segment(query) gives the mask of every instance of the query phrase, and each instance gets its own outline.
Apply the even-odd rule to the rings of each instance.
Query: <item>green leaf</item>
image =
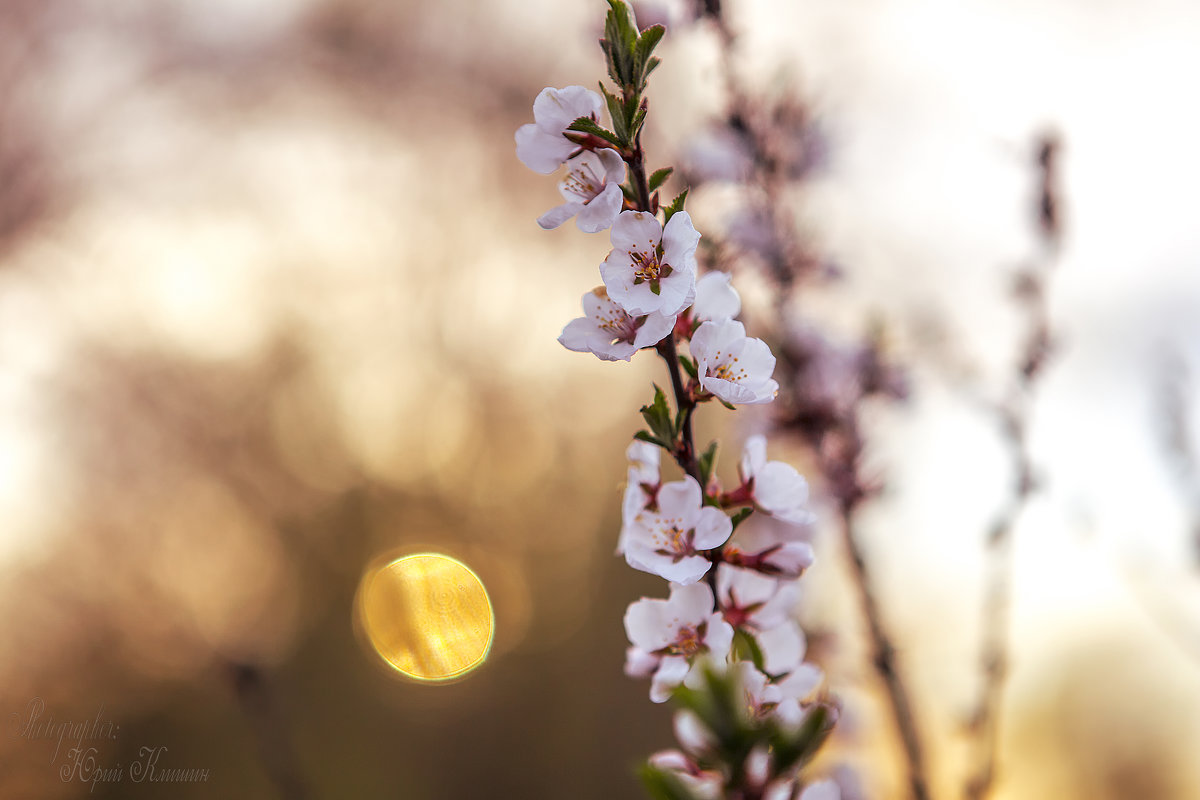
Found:
[[[650,429],[661,445],[670,448],[662,442],[670,443],[675,441],[676,436],[665,394],[659,386],[655,385],[655,399],[650,405],[644,406],[640,409],[642,415]]]
[[[633,111],[629,126],[630,139],[636,139],[641,129],[645,119],[647,111],[645,106],[640,106]]]
[[[673,215],[683,210],[685,201],[689,191],[685,189],[678,195],[674,199],[664,210],[664,227]]]
[[[661,187],[673,172],[673,168],[669,167],[665,167],[655,171],[651,174],[648,180],[648,188],[651,193]]]
[[[718,398],[722,405],[731,411],[735,411],[736,407],[731,403],[723,399]]]
[[[639,430],[634,434],[634,438],[638,440],[647,442],[663,448],[669,451],[671,450],[670,446],[652,435],[648,432],[644,430]]]
[[[678,357],[678,359],[681,366],[688,375],[693,379],[698,379],[698,366],[695,360],[682,355]]]
[[[734,635],[733,648],[741,658],[750,660],[760,672],[766,674],[765,659],[760,646],[754,637],[743,629],[737,628]]]
[[[718,444],[715,440],[710,443],[708,447],[700,456],[698,460],[698,465],[702,481],[702,487],[707,487],[715,470]],[[681,362],[685,360],[681,356]]]
[[[621,184],[621,189],[625,198],[631,203],[636,204],[638,200],[636,190],[628,183]]]
[[[611,92],[601,83],[600,89],[605,101],[614,129],[619,140],[618,145],[624,149],[631,143],[628,134],[628,118],[622,100]]]
[[[639,768],[638,772],[643,784],[650,796],[656,800],[695,800],[695,798],[677,776],[668,771],[657,768],[649,764],[645,764]]]
[[[644,77],[647,72],[645,68],[653,51],[665,34],[665,29],[660,23],[648,27],[640,33],[635,49],[635,54],[638,66]]]
[[[657,58],[650,58],[647,63],[642,75],[642,84],[645,85],[646,80],[652,71],[661,63],[661,59]]]
[[[589,117],[579,117],[568,126],[567,130],[588,134],[598,137],[615,145],[621,147],[622,143],[618,136],[602,127]]]
[[[792,734],[777,728],[771,732],[770,740],[774,754],[775,769],[779,772],[802,766],[813,758],[833,729],[833,725],[829,710],[826,706],[817,704],[811,709],[798,730]]]
[[[627,86],[635,88],[641,71],[637,62],[636,53],[638,34],[634,23],[631,8],[622,0],[609,0],[610,9],[606,16],[604,48],[609,61],[609,74],[617,84],[623,88]]]

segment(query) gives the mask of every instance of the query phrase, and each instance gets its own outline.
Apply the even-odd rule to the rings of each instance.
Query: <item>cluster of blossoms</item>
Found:
[[[668,168],[647,175],[640,134],[646,111],[645,78],[658,62],[650,53],[664,32],[660,25],[641,30],[622,0],[611,0],[603,45],[617,90],[598,94],[581,86],[543,89],[533,105],[534,122],[516,131],[517,156],[541,175],[566,167],[559,189],[565,201],[537,220],[547,230],[573,218],[584,233],[608,231],[612,250],[599,266],[601,285],[583,295],[583,316],[568,323],[558,340],[567,348],[606,360],[630,360],[639,350],[652,349],[663,358],[672,381],[674,412],[661,389],[641,412],[647,424],[627,450],[629,465],[618,551],[632,567],[668,580],[667,599],[642,598],[628,608],[624,621],[629,641],[625,673],[650,680],[650,699],[656,702],[706,690],[718,696],[721,686],[734,687],[740,734],[733,735],[702,714],[703,702],[676,714],[679,747],[651,757],[652,774],[674,788],[664,796],[828,800],[838,793],[829,781],[803,785],[796,774],[828,732],[833,714],[812,698],[823,676],[805,657],[805,637],[794,617],[797,578],[813,563],[813,551],[803,538],[814,517],[807,509],[807,483],[791,465],[767,459],[766,438],[754,435],[744,443],[735,487],[724,489],[716,475],[716,442],[701,454],[692,440],[692,415],[700,405],[716,400],[726,406],[772,403],[780,387],[772,377],[776,361],[766,342],[748,336],[738,317],[742,303],[726,272],[698,273],[696,251],[700,236],[683,207],[687,192],[660,206],[658,190],[672,173]],[[680,480],[664,480],[662,452],[669,454],[683,473]],[[783,523],[755,528],[741,524],[755,513]],[[612,124],[602,127],[600,114],[606,107]]]

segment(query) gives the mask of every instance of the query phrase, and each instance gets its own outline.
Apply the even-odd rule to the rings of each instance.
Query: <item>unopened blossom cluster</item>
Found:
[[[642,350],[662,357],[671,382],[674,408],[660,388],[642,413],[647,425],[627,448],[628,468],[617,551],[632,568],[662,577],[664,597],[643,598],[629,605],[623,620],[630,644],[626,654],[625,674],[649,681],[649,698],[657,703],[727,681],[741,693],[736,715],[747,730],[770,733],[732,741],[692,710],[679,710],[674,721],[680,747],[655,754],[648,763],[676,789],[696,798],[751,798],[825,800],[837,797],[837,787],[827,781],[806,784],[799,779],[800,752],[818,745],[826,730],[811,731],[815,708],[830,720],[829,708],[813,700],[823,676],[805,657],[805,637],[795,618],[797,580],[814,561],[805,533],[813,521],[805,479],[790,464],[770,459],[766,437],[754,435],[743,443],[734,482],[724,485],[716,473],[717,443],[700,452],[692,439],[692,416],[700,406],[771,404],[780,389],[772,375],[777,361],[765,341],[749,336],[739,319],[741,300],[726,271],[698,274],[696,251],[701,238],[685,208],[686,190],[668,204],[660,203],[659,191],[671,174],[669,167],[648,174],[640,136],[648,105],[643,95],[647,76],[659,62],[650,55],[664,32],[660,25],[640,30],[631,10],[620,0],[610,0],[603,46],[614,87],[595,92],[582,86],[544,89],[533,102],[533,121],[515,132],[517,156],[540,175],[558,172],[562,202],[536,220],[550,230],[573,218],[581,232],[607,235],[610,250],[598,267],[599,284],[582,295],[582,316],[567,323],[558,341],[566,348],[608,361],[629,361]],[[768,517],[777,523],[754,528],[751,516]],[[678,467],[679,477],[668,476],[663,454]]]

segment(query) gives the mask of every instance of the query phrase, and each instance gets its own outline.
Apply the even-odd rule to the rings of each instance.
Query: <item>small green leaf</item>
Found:
[[[652,435],[648,432],[644,430],[639,430],[634,435],[635,439],[653,444],[669,451],[671,450],[670,446]]]
[[[707,487],[715,470],[718,445],[717,441],[712,441],[707,448],[700,456],[698,460],[698,465],[702,481],[702,486]],[[681,356],[681,361],[685,360]]]
[[[658,280],[652,280],[650,283],[650,289],[652,293],[657,296],[661,294],[661,286]]]
[[[600,89],[605,101],[607,109],[617,136],[620,140],[619,145],[623,148],[629,146],[630,138],[628,134],[628,117],[622,99],[610,92],[601,82]]]
[[[649,764],[639,767],[638,774],[649,795],[655,800],[695,800],[695,796],[691,793],[677,776],[668,771],[660,769]]]
[[[629,6],[621,0],[609,0],[610,9],[606,17],[605,32],[605,52],[609,62],[609,74],[620,87],[634,86],[641,71],[636,59],[636,50],[638,35]]]
[[[645,119],[647,111],[645,105],[637,108],[632,114],[632,117],[629,126],[629,134],[631,139],[636,139],[641,129]]]
[[[760,672],[766,674],[765,659],[760,646],[754,637],[742,628],[737,628],[734,635],[733,647],[740,657],[750,660]]]
[[[669,167],[665,167],[655,171],[649,176],[648,183],[649,192],[653,192],[662,186],[673,172],[673,168]]]
[[[678,359],[681,366],[688,375],[693,379],[698,379],[698,366],[695,360],[682,355],[678,357]]]
[[[645,68],[653,51],[665,34],[665,29],[660,23],[648,27],[640,33],[636,46],[635,53],[638,66],[642,69],[643,78],[646,73]]]
[[[640,410],[642,415],[660,445],[669,449],[668,443],[674,442],[676,436],[665,394],[659,386],[655,385],[655,398],[651,405],[643,406]]]
[[[637,195],[635,189],[627,183],[621,185],[621,189],[624,196],[630,203],[637,204]]]
[[[650,58],[647,63],[642,74],[642,84],[645,85],[646,80],[652,71],[661,63],[661,59],[657,58]]]
[[[683,210],[685,201],[689,191],[685,189],[678,195],[674,199],[664,210],[664,227],[673,215]]]
[[[622,143],[616,134],[605,129],[589,117],[579,117],[568,126],[567,130],[588,134],[598,137],[615,145],[621,147]]]
[[[723,399],[718,398],[723,406],[732,411],[737,408],[731,403]]]
[[[770,740],[774,756],[775,769],[780,772],[802,766],[813,758],[832,730],[833,726],[829,710],[826,706],[818,704],[811,709],[798,730],[793,735],[777,728],[771,732]]]

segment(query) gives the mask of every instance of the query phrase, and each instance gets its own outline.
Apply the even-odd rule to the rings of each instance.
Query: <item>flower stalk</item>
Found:
[[[763,437],[748,439],[739,467],[740,487],[724,492],[716,472],[717,442],[700,451],[694,439],[693,418],[699,406],[717,401],[727,408],[773,401],[779,387],[771,377],[776,359],[765,342],[748,336],[738,316],[742,303],[724,273],[697,274],[696,248],[701,237],[685,208],[686,188],[668,204],[659,203],[659,191],[674,171],[669,166],[648,174],[641,134],[647,115],[646,79],[660,61],[651,54],[665,33],[661,25],[641,30],[624,0],[609,0],[603,48],[613,89],[600,84],[600,95],[578,86],[544,90],[534,103],[534,122],[517,130],[517,157],[543,175],[565,165],[569,176],[559,186],[566,202],[538,219],[543,228],[556,228],[573,215],[586,234],[608,230],[612,249],[599,268],[603,285],[582,296],[585,315],[568,323],[559,339],[565,347],[610,361],[629,360],[640,350],[654,349],[666,365],[673,403],[657,385],[651,402],[640,409],[645,425],[627,449],[629,464],[617,550],[630,566],[668,580],[668,598],[642,598],[630,605],[623,620],[630,643],[625,668],[627,675],[650,679],[650,700],[661,703],[673,697],[684,707],[675,718],[680,748],[653,755],[642,773],[647,788],[657,798],[759,800],[837,800],[827,781],[808,785],[799,775],[831,730],[837,711],[827,702],[813,697],[821,681],[820,671],[804,661],[806,638],[793,616],[795,579],[812,563],[812,549],[786,526],[808,526],[807,483],[793,467],[768,460]],[[684,479],[664,482],[659,465],[663,450],[678,464]],[[784,523],[784,532],[747,523],[755,511]]]

